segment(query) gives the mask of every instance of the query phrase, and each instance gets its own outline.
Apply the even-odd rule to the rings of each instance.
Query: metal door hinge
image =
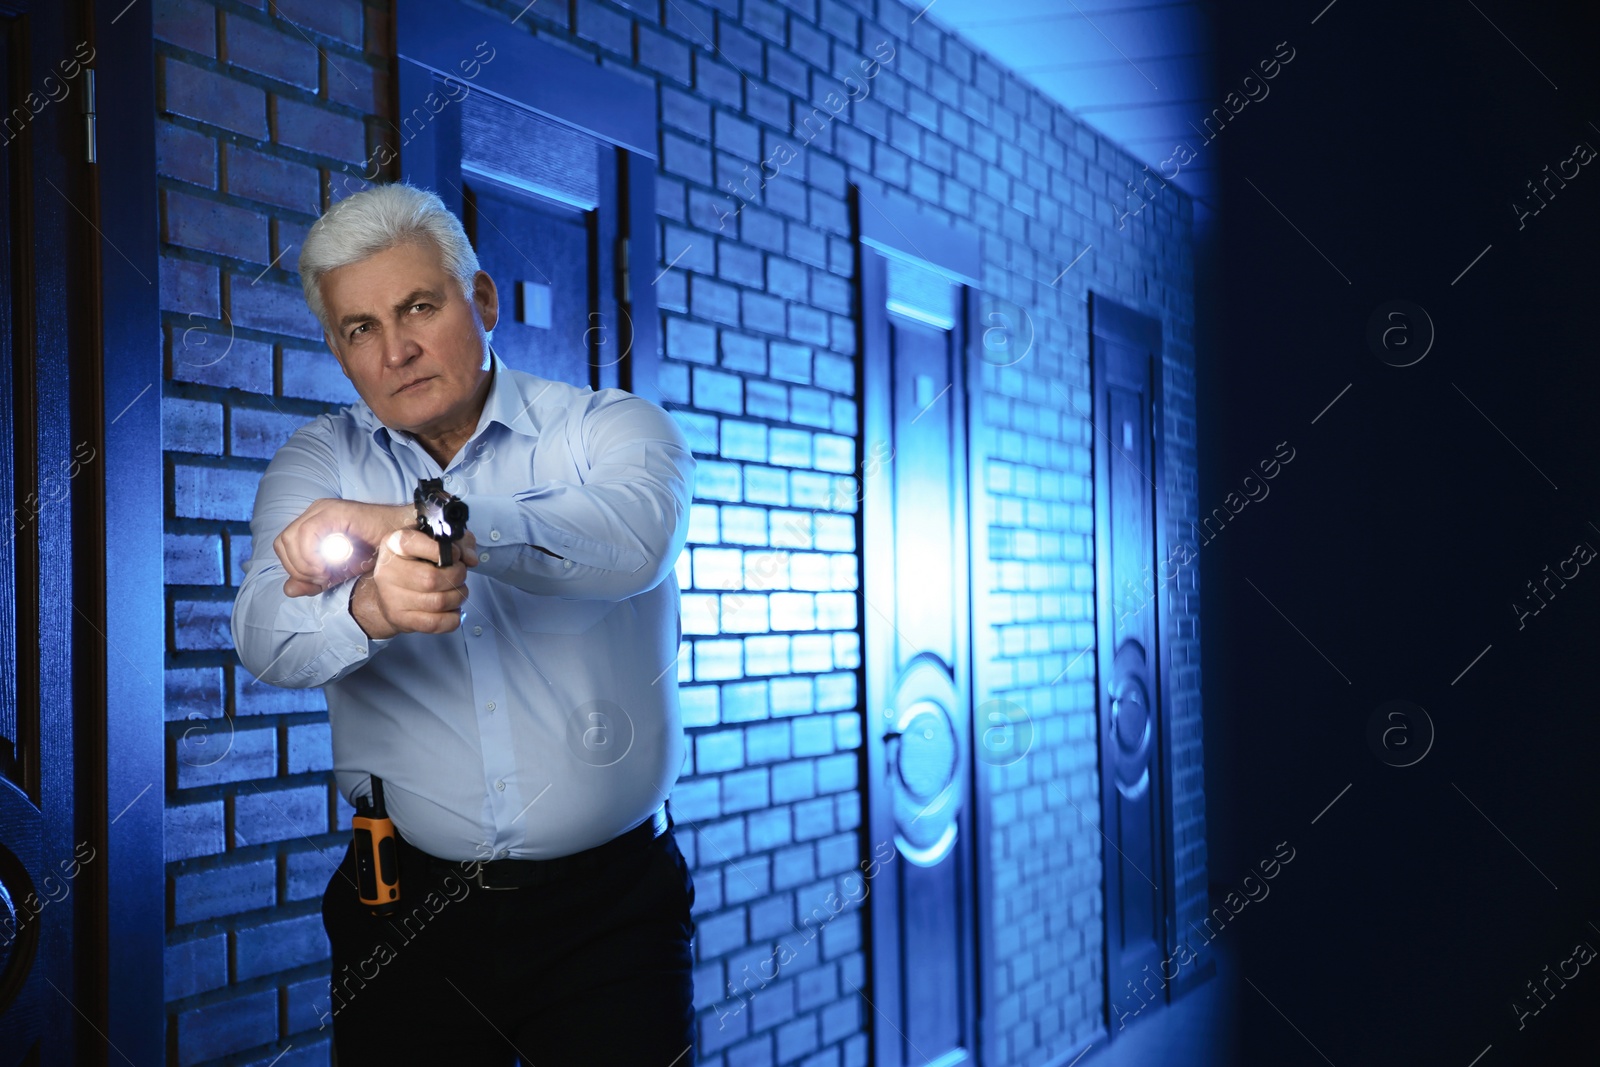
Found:
[[[82,71],[83,93],[81,97],[81,107],[84,117],[86,162],[93,164],[97,162],[97,141],[95,91],[95,73],[93,69],[86,68]]]

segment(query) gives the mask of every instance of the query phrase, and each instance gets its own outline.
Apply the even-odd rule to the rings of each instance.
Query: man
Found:
[[[581,1064],[693,1064],[692,880],[664,805],[685,756],[674,670],[681,632],[674,564],[685,542],[695,463],[680,428],[658,405],[616,389],[596,391],[510,369],[489,346],[499,300],[457,220],[434,194],[399,183],[362,191],[334,205],[309,231],[298,262],[307,301],[360,402],[303,426],[279,449],[262,477],[252,519],[253,551],[231,620],[240,662],[265,684],[325,688],[337,785],[352,804],[369,797],[375,775],[399,837],[400,913],[384,919],[359,902],[352,849],[329,881],[322,903],[334,969],[328,1004],[317,1004],[343,1067],[362,1063]],[[417,526],[412,494],[420,479],[437,477],[469,506],[468,527],[449,567],[440,567],[440,545]],[[344,562],[323,548],[336,533],[353,549]]]

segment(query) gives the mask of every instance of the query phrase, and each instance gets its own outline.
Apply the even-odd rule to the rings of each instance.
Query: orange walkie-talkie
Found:
[[[386,812],[381,779],[374,774],[371,778],[371,797],[357,799],[357,812],[352,820],[359,900],[377,915],[386,916],[397,911],[400,897],[399,882],[399,864],[396,831]]]

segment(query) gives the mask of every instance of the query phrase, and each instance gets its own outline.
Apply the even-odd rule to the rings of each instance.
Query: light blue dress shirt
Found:
[[[288,688],[323,686],[328,706],[336,781],[350,802],[369,792],[369,774],[383,778],[387,808],[400,834],[421,849],[449,860],[550,858],[597,846],[639,823],[663,805],[685,758],[674,665],[682,635],[675,562],[685,543],[695,462],[680,427],[659,405],[621,390],[579,387],[511,369],[492,352],[493,380],[476,430],[444,471],[408,433],[386,429],[363,401],[303,426],[278,450],[261,479],[252,520],[253,551],[231,617],[239,660],[261,681]],[[453,632],[369,639],[348,611],[354,578],[313,597],[289,598],[282,589],[287,574],[271,547],[278,534],[316,499],[329,497],[384,504],[410,503],[419,477],[439,477],[467,503],[482,562],[469,570],[461,626]]]

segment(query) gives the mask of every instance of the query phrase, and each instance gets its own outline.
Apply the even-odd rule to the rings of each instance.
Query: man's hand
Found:
[[[382,538],[371,574],[359,577],[352,592],[349,611],[370,639],[385,639],[401,633],[448,633],[460,627],[460,607],[467,597],[466,568],[479,564],[475,536],[468,529],[457,544],[459,551],[456,561],[450,567],[438,567],[439,547],[435,539],[415,529],[399,529]]]
[[[274,542],[274,550],[288,574],[283,591],[290,597],[314,595],[357,574],[370,571],[375,564],[382,540],[394,531],[415,523],[415,510],[413,505],[377,505],[325,497],[313,502],[304,513],[284,528]],[[322,557],[323,540],[333,534],[341,534],[349,540],[353,552],[347,560],[331,563]]]

